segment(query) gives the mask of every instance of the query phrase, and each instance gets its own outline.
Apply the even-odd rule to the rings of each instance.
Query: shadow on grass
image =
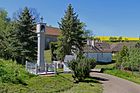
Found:
[[[80,82],[89,83],[97,83],[102,84],[100,82],[94,79],[89,77],[90,78],[83,80],[85,81],[80,81]],[[79,82],[78,82],[78,83],[79,83]]]
[[[103,84],[99,81],[110,81],[108,79],[99,77],[91,77],[90,75],[90,77],[86,79],[83,81],[80,82],[91,83],[96,83]]]
[[[78,83],[82,82],[89,83],[96,83],[103,84],[99,81],[110,81],[108,79],[99,77],[94,77],[96,76],[91,77],[91,76],[87,78],[83,81],[78,82],[74,82],[74,81],[70,79],[65,77],[66,76],[60,75],[59,76],[71,82]]]
[[[109,79],[98,77],[90,77],[90,78],[100,81],[109,81]]]
[[[112,64],[116,62],[115,60],[112,60],[112,62],[108,62],[107,63],[105,62],[101,62],[99,61],[95,64],[98,65],[105,65]]]

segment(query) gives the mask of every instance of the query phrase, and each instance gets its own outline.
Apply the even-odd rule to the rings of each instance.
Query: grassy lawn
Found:
[[[90,79],[86,79],[86,81],[85,82],[81,82],[77,84],[73,84],[75,85],[70,89],[66,91],[62,92],[63,93],[102,93],[103,88],[102,88],[101,84],[96,81],[97,80]],[[88,83],[88,81],[89,81],[89,82]],[[95,82],[96,82],[96,83],[95,84]]]
[[[115,63],[111,63],[113,64],[100,64],[99,66],[99,64],[94,68],[100,68],[104,69],[104,73],[110,74],[124,79],[134,82],[138,84],[140,84],[140,74],[137,72],[132,73],[131,71],[126,71],[120,70],[113,68],[115,67]]]
[[[71,88],[72,86],[73,88],[73,82],[71,80],[71,75],[65,74],[61,74],[63,75],[49,76],[40,76],[33,78],[32,79],[28,81],[29,85],[29,89],[33,91],[30,92],[43,93],[47,93],[45,92],[50,93],[59,92],[67,90]]]
[[[135,74],[131,72],[119,70],[117,69],[114,69],[110,70],[105,70],[104,73],[110,74],[124,79],[134,82],[138,84],[140,84],[140,75],[135,73]]]
[[[110,69],[114,68],[115,64],[116,63],[105,64],[101,63],[103,64],[97,64],[95,68],[100,69]]]
[[[62,93],[82,93],[80,92],[85,93],[102,93],[102,88],[101,84],[92,82],[81,82],[77,84],[75,84],[69,79],[72,79],[70,74],[63,74],[61,75],[53,76],[49,77],[45,76],[39,76],[35,77],[30,80],[27,81],[28,86],[24,86],[19,84],[17,84],[1,83],[0,86],[0,93],[53,93],[57,92]]]
[[[74,84],[72,80],[71,74],[60,74],[62,75],[52,76],[40,76],[34,77],[27,81],[27,85],[26,86],[18,84],[1,83],[0,86],[0,93],[52,93],[56,92],[63,93],[82,93],[80,92],[85,93],[102,93],[102,88],[101,84],[92,82],[81,82],[77,84]]]
[[[75,83],[73,83],[73,79],[71,74],[62,74],[50,76],[38,76],[32,75],[26,72],[24,67],[22,65],[18,65],[15,63],[11,61],[0,60],[0,93],[57,93],[55,92],[64,93],[81,93],[82,90],[82,93],[102,93],[102,87],[100,83],[99,83],[95,80],[91,78],[86,80],[85,82]]]
[[[47,63],[51,63],[52,62],[51,59],[51,50],[45,50],[44,54],[45,60]]]
[[[0,86],[0,93],[51,93],[63,91],[69,89],[73,86],[73,82],[67,79],[71,76],[69,75],[58,75],[56,76],[40,76],[34,77],[26,81],[27,85],[23,86],[25,85],[18,84],[6,83],[1,83]]]

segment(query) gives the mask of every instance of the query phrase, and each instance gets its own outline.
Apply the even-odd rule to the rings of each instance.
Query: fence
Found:
[[[43,66],[42,67],[37,65],[36,63],[28,62],[26,60],[26,69],[29,73],[36,74],[36,75],[39,74],[55,74],[56,72],[56,64],[52,64],[54,63],[50,64],[46,64]]]

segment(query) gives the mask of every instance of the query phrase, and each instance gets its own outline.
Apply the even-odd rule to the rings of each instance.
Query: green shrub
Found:
[[[128,59],[129,54],[127,46],[123,46],[122,50],[117,54],[116,59],[116,67],[120,69],[124,69],[126,67],[124,66],[128,64],[125,63],[129,60]]]
[[[69,68],[73,71],[73,77],[76,82],[82,81],[86,78],[89,77],[90,69],[95,67],[95,60],[94,59],[80,58],[82,59],[78,58],[75,60],[73,60],[68,63]]]
[[[33,76],[29,74],[29,73],[25,71],[25,69],[22,65],[18,65],[12,61],[0,60],[0,82],[2,83],[6,83],[21,84],[26,85],[26,79],[27,81],[30,77],[34,77]]]

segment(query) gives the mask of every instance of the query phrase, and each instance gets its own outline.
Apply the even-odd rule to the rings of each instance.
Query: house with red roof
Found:
[[[50,26],[46,26],[45,39],[45,47],[46,49],[49,48],[49,43],[52,42],[56,42],[58,38],[59,35],[60,37],[60,29],[55,27]]]

